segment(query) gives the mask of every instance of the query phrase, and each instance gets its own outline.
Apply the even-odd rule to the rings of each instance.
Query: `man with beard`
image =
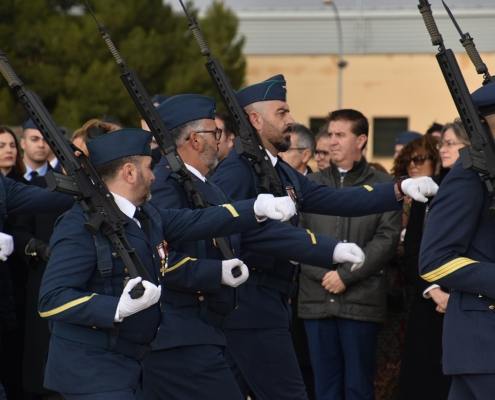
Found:
[[[138,397],[148,400],[160,398],[196,399],[244,399],[224,357],[226,342],[223,332],[236,305],[236,287],[245,281],[249,275],[247,267],[238,259],[226,260],[213,239],[206,241],[182,243],[174,248],[185,254],[180,261],[168,268],[163,282],[161,327],[153,345],[153,350],[144,363],[143,390]],[[158,107],[158,112],[174,138],[178,152],[199,188],[211,206],[228,202],[228,196],[221,188],[206,180],[205,175],[217,165],[219,141],[223,132],[216,126],[215,113],[216,104],[213,98],[194,94],[173,96]],[[289,259],[312,259],[322,267],[331,268],[332,262],[327,255],[332,254],[335,259],[347,259],[358,264],[360,251],[351,243],[338,243],[332,239],[313,235],[309,232],[286,225],[267,221],[263,228],[224,238],[236,256],[241,248]],[[154,171],[156,179],[152,187],[153,202],[157,207],[172,208],[195,208],[186,191],[182,188],[177,175],[170,169],[166,157],[162,158]],[[241,267],[242,274],[234,278],[231,271],[236,264]]]
[[[289,330],[291,313],[290,302],[296,291],[294,283],[299,270],[298,265],[272,257],[241,251],[241,258],[252,270],[246,283],[239,288],[239,308],[232,316],[226,332],[228,346],[226,355],[242,392],[246,394],[250,388],[259,399],[307,399],[305,388],[294,351]],[[407,179],[401,182],[341,189],[336,189],[318,184],[297,173],[277,157],[279,152],[287,151],[291,147],[290,136],[291,127],[294,123],[286,98],[286,82],[283,75],[277,75],[263,82],[239,90],[236,95],[250,122],[259,135],[270,159],[278,174],[284,190],[297,196],[297,206],[300,211],[312,213],[353,217],[401,209],[401,201],[405,193],[418,200],[427,201],[424,196],[436,192],[436,186],[429,178]],[[225,188],[233,199],[247,199],[256,195],[259,183],[254,169],[244,157],[232,152],[218,167],[212,180]],[[298,216],[292,218],[292,223],[297,226]]]
[[[143,264],[151,278],[151,282],[143,281],[144,293],[140,298],[131,298],[129,292],[141,281],[141,277],[130,279],[129,272],[114,246],[102,235],[93,236],[83,227],[88,218],[79,202],[70,210],[56,228],[50,242],[52,253],[44,275],[40,290],[39,310],[41,317],[49,319],[52,334],[44,381],[45,387],[62,393],[65,399],[133,399],[141,374],[141,362],[147,355],[160,322],[160,280],[168,262],[174,264],[174,252],[168,248],[166,241],[197,240],[216,235],[229,234],[259,227],[257,216],[262,218],[271,215],[289,219],[294,210],[287,206],[289,199],[266,199],[222,205],[204,210],[158,210],[146,203],[150,198],[151,185],[155,178],[151,170],[151,133],[138,129],[120,129],[86,142],[91,161],[125,218],[125,232],[130,245]]]

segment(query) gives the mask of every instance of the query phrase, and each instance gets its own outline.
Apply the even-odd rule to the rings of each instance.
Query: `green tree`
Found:
[[[0,48],[5,52],[10,63],[27,88],[36,91],[59,125],[77,128],[90,118],[100,118],[105,114],[118,120],[126,126],[138,126],[140,117],[135,106],[120,79],[121,71],[100,35],[95,22],[82,0],[39,0],[31,2],[11,0],[1,0],[0,5]],[[128,67],[136,71],[149,94],[163,93],[169,96],[181,93],[198,93],[218,97],[205,66],[206,58],[202,56],[183,13],[176,13],[161,0],[105,0],[92,4],[96,16],[101,24],[107,27],[116,46]],[[213,3],[199,21],[202,32],[214,56],[219,58],[234,88],[243,86],[246,64],[242,51],[244,39],[237,34],[238,21],[234,13],[221,3]],[[28,118],[15,94],[7,86],[6,81],[0,79],[0,124],[20,124]],[[197,15],[197,11],[189,5],[191,14]]]

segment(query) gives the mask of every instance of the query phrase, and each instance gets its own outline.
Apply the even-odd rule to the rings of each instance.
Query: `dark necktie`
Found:
[[[149,223],[147,216],[138,208],[136,208],[136,210],[134,214],[134,218],[138,220],[141,224],[141,228],[149,239],[150,238],[150,234]]]
[[[39,175],[37,171],[31,171],[30,174],[31,178],[30,181],[33,182],[34,182],[34,181],[38,175]]]

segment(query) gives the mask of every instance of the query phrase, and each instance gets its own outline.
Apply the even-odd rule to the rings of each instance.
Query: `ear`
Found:
[[[260,114],[257,112],[253,110],[254,111],[249,112],[248,116],[249,120],[253,126],[256,130],[260,130],[263,124],[263,120]]]
[[[20,140],[20,146],[24,151],[25,149],[25,139],[22,137]]]
[[[132,163],[127,163],[122,167],[121,172],[122,177],[127,183],[131,184],[134,184],[137,180],[137,170],[136,166]]]
[[[190,146],[196,151],[200,151],[202,147],[202,142],[199,138],[201,137],[196,132],[192,132],[190,135],[190,139],[188,140],[189,146]]]
[[[361,135],[357,137],[357,141],[359,149],[362,150],[366,143],[368,138],[366,135],[362,134]]]
[[[307,163],[310,159],[312,155],[312,154],[310,149],[304,149],[302,153],[302,161],[303,163]]]

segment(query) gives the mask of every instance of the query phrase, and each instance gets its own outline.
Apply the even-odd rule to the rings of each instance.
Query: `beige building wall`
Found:
[[[380,159],[373,157],[373,117],[409,118],[409,129],[424,133],[432,122],[446,123],[451,121],[458,115],[434,54],[412,54],[410,55],[350,55],[343,58],[349,63],[343,72],[343,87],[342,104],[343,108],[354,108],[364,113],[370,121],[370,144],[367,157],[369,161],[381,162],[386,168],[391,169],[391,159]],[[287,79],[288,101],[292,114],[296,121],[308,125],[310,118],[322,118],[337,107],[337,56],[304,55],[296,56],[264,56],[248,55],[247,60],[246,84],[251,84],[262,81],[281,72]],[[457,59],[469,89],[473,91],[481,85],[482,77],[477,74],[467,55],[457,53]],[[495,53],[481,54],[485,64],[495,69]]]

